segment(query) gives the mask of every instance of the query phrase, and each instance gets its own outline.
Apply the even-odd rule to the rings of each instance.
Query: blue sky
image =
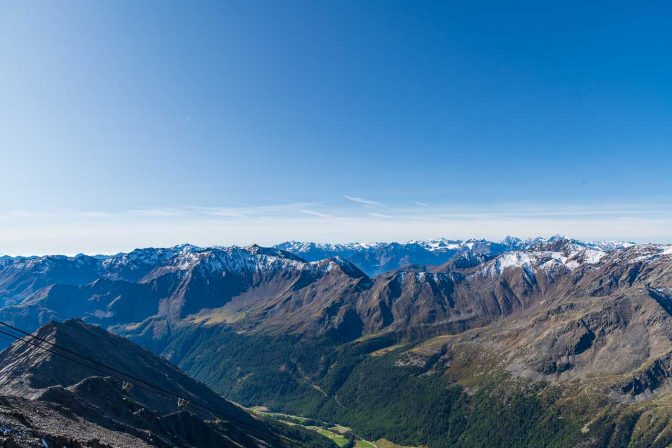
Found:
[[[411,239],[443,236],[500,238],[509,232],[523,237],[559,233],[589,239],[672,240],[671,177],[672,110],[671,7],[664,2],[521,2],[312,1],[168,2],[163,1],[61,2],[7,1],[0,5],[0,173],[4,186],[0,201],[0,253],[104,252],[190,241],[198,244],[271,243],[293,238],[326,241]]]

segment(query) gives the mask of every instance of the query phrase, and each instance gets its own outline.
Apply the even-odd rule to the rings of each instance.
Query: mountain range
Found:
[[[263,406],[275,411],[346,424],[370,440],[385,440],[408,446],[666,446],[672,442],[670,394],[672,367],[672,247],[666,245],[582,241],[555,237],[524,240],[508,238],[500,242],[444,240],[338,245],[288,242],[269,248],[256,246],[199,248],[188,244],[166,249],[141,249],[111,256],[3,257],[0,261],[0,320],[28,330],[53,331],[56,322],[79,317],[77,327],[95,333],[92,323],[134,341],[178,366],[182,371],[226,397],[247,406]],[[0,394],[23,389],[25,370],[1,374]],[[11,347],[0,358],[13,360],[19,356]],[[66,389],[83,380],[54,382]]]

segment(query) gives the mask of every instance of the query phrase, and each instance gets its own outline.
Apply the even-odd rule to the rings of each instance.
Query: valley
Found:
[[[261,406],[249,408],[252,412],[264,418],[277,421],[290,426],[300,426],[318,433],[333,441],[339,448],[377,448],[379,443],[367,441],[354,434],[350,428],[335,424],[331,424],[304,417],[272,412],[266,408]],[[383,439],[379,442],[390,447],[388,448],[396,448],[392,443]]]

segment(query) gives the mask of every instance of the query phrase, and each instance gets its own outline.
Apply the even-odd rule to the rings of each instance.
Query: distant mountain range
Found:
[[[178,365],[184,371],[229,398],[245,404],[347,424],[370,440],[387,439],[408,446],[666,446],[671,443],[672,409],[667,404],[672,373],[672,246],[615,242],[587,242],[557,237],[524,241],[510,237],[501,242],[438,240],[421,242],[332,245],[290,242],[269,249],[257,246],[199,248],[187,244],[167,249],[141,249],[125,254],[101,257],[75,256],[0,258],[0,320],[33,330],[49,322],[77,317],[127,337]],[[514,427],[500,425],[504,417],[518,421]]]
[[[368,275],[373,276],[409,265],[435,265],[444,263],[456,256],[462,254],[484,258],[493,257],[505,252],[529,249],[544,243],[565,239],[561,236],[555,236],[548,239],[538,238],[524,240],[514,237],[508,237],[500,242],[473,239],[465,240],[438,239],[422,241],[412,241],[405,243],[384,243],[380,242],[370,243],[326,244],[307,242],[285,242],[274,247],[295,254],[308,261],[313,261],[338,256],[350,261],[364,271]],[[584,242],[573,239],[574,244],[606,251],[630,246],[634,243],[622,242]]]

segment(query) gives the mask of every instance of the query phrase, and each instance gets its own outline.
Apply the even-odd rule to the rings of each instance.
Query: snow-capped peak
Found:
[[[520,250],[503,253],[486,264],[481,272],[487,276],[501,275],[507,268],[520,268],[529,273],[533,273],[540,270],[545,271],[564,269],[571,271],[585,265],[596,265],[607,255],[606,251],[576,244],[572,241],[556,239],[551,242],[550,238],[547,244],[538,245],[535,249]],[[558,247],[557,243],[563,244]]]

